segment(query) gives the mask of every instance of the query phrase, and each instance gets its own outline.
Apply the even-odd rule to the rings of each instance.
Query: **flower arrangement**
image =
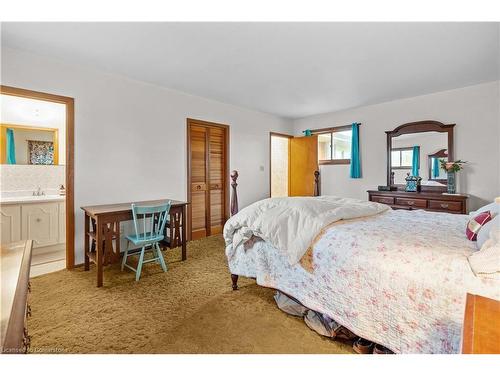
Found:
[[[463,164],[467,163],[467,161],[458,160],[456,161],[447,161],[443,159],[441,161],[440,159],[441,168],[445,170],[447,172],[457,172],[463,169]]]

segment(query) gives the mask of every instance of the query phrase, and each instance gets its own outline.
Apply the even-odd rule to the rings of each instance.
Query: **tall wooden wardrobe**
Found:
[[[229,165],[228,161],[229,153],[229,126],[200,120],[188,119],[187,124],[188,194],[188,224],[187,231],[189,239],[193,240],[216,234],[221,233],[225,222],[229,216]]]

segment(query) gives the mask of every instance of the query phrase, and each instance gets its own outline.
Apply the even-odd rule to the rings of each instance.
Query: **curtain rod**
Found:
[[[349,128],[353,125],[351,124],[347,124],[349,125],[335,126],[326,128],[314,129],[310,129],[311,133],[317,133],[326,132],[334,130],[348,129]],[[361,125],[362,123],[357,122],[356,124]]]

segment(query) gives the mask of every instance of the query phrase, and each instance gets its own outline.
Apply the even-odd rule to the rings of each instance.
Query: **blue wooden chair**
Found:
[[[166,204],[155,206],[137,206],[132,203],[132,210],[135,230],[135,234],[126,236],[127,240],[127,246],[122,260],[121,271],[126,267],[136,272],[136,281],[140,279],[143,263],[158,262],[161,266],[164,272],[168,270],[158,243],[164,239],[165,226],[168,219],[171,203],[169,200]],[[127,264],[127,256],[139,254],[138,264],[136,269]],[[131,243],[136,246],[140,246],[140,252],[136,250],[133,254],[129,254],[129,244]],[[144,256],[147,247],[151,248],[153,257],[145,261]],[[139,232],[140,222],[142,218],[142,233]]]

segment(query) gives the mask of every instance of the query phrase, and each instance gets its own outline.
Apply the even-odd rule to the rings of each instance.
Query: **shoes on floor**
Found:
[[[385,347],[381,345],[377,344],[375,344],[373,350],[373,354],[394,354],[392,351]]]
[[[362,338],[359,338],[354,342],[353,347],[354,351],[359,354],[370,354],[373,352],[375,344],[372,342]]]

